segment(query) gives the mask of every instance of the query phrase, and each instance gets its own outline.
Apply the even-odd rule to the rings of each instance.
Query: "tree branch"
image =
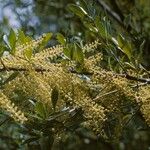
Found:
[[[20,72],[24,71],[22,72],[27,71],[29,70],[25,68],[21,68],[7,67],[8,68],[3,67],[5,68],[0,68],[0,72],[9,71],[22,71]],[[37,72],[44,72],[49,71],[47,69],[39,68],[35,68],[33,69]]]
[[[117,13],[112,10],[111,9],[106,3],[101,0],[97,0],[100,6],[112,17],[120,24],[122,25],[122,21],[120,17]]]
[[[140,78],[133,76],[132,76],[128,74],[113,74],[115,75],[126,78],[126,79],[134,81],[138,81],[138,82],[150,84],[150,79],[148,78]],[[17,72],[22,71],[20,72],[24,71],[22,72],[26,71],[30,71],[29,70],[25,68],[21,68],[7,67],[8,68],[3,67],[5,68],[0,68],[0,72],[9,71],[19,71]],[[79,73],[74,70],[68,70],[72,73],[79,74],[87,75],[91,75],[94,73],[88,72]],[[41,68],[35,68],[33,69],[37,72],[49,72],[50,70],[45,69]]]
[[[107,13],[121,25],[126,31],[130,32],[131,28],[131,26],[126,27],[124,24],[122,19],[121,16],[120,16],[115,12],[102,0],[97,0],[98,3]]]
[[[128,74],[120,74],[118,75],[124,77],[129,80],[136,81],[144,83],[150,84],[150,79],[146,78],[138,78],[134,76],[132,76]]]

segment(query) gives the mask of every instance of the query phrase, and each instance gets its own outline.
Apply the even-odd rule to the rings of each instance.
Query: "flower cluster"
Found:
[[[0,107],[1,107],[7,111],[8,112],[9,112],[11,117],[18,122],[23,123],[27,121],[29,119],[27,119],[22,111],[18,110],[17,106],[15,106],[15,104],[10,101],[2,92],[1,90],[0,93],[1,91],[0,96]]]
[[[52,48],[48,48],[43,50],[38,53],[33,53],[30,59],[26,59],[24,52],[32,47],[32,50],[36,49],[43,41],[44,37],[42,37],[37,40],[33,40],[23,45],[18,45],[16,54],[12,55],[2,56],[1,60],[0,69],[5,71],[5,76],[10,76],[10,73],[7,74],[6,72],[19,72],[17,76],[13,80],[9,80],[7,84],[3,85],[3,90],[1,95],[0,93],[0,106],[8,111],[14,119],[23,123],[28,120],[21,111],[18,111],[17,107],[8,99],[12,99],[14,93],[18,90],[22,91],[28,99],[33,99],[44,104],[49,105],[49,109],[53,109],[52,98],[53,90],[57,88],[58,96],[58,102],[55,109],[57,111],[61,110],[68,105],[75,108],[81,108],[83,111],[83,115],[85,119],[83,125],[90,128],[97,133],[102,133],[103,123],[108,119],[107,115],[114,114],[121,120],[124,113],[122,107],[128,103],[134,103],[136,98],[134,89],[130,86],[130,82],[126,79],[109,71],[104,70],[99,63],[102,59],[102,55],[98,50],[93,53],[93,49],[96,49],[101,44],[97,41],[87,45],[82,48],[83,52],[85,53],[84,64],[82,65],[83,69],[89,72],[89,76],[84,75],[85,79],[83,81],[83,75],[70,71],[70,67],[71,69],[75,69],[75,63],[68,60],[63,61],[63,46],[57,46]],[[149,99],[149,88],[140,88],[140,99],[138,100],[142,102],[141,110],[148,123],[150,122]],[[59,63],[50,61],[58,57],[59,55],[62,59]]]
[[[141,107],[140,106],[141,110],[141,111],[145,119],[150,126],[150,86],[143,86],[142,88],[141,86],[138,92],[138,96],[136,97],[137,101]]]

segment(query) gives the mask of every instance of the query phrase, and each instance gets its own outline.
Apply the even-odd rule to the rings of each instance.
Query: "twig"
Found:
[[[140,78],[133,76],[132,76],[128,74],[114,74],[114,76],[118,76],[123,77],[129,80],[136,81],[143,83],[145,83],[150,84],[150,79],[148,78]],[[20,68],[8,67],[6,68],[0,68],[0,72],[9,71],[24,71],[22,72],[26,71],[30,71],[29,70],[25,68]],[[35,68],[33,69],[37,72],[49,72],[50,70],[42,68]],[[94,73],[86,72],[87,75],[91,75]],[[77,73],[80,74],[78,72],[74,71],[69,71],[72,73]]]
[[[122,25],[122,21],[120,17],[117,13],[112,10],[111,9],[106,3],[101,0],[97,0],[100,6],[111,16],[120,24]]]
[[[24,71],[22,72],[27,71],[29,70],[25,68],[16,68],[12,67],[9,67],[5,68],[0,68],[0,72],[9,71],[22,71],[20,72]],[[47,69],[39,68],[35,68],[33,69],[37,72],[44,72],[49,71]]]
[[[114,19],[127,31],[128,31],[128,32],[131,36],[130,29],[131,31],[131,26],[126,27],[123,22],[122,18],[115,12],[102,0],[97,0],[98,4],[113,18]]]
[[[1,122],[0,121],[0,126],[1,126],[7,122],[11,120],[11,118],[9,117],[7,118]]]
[[[101,95],[93,99],[95,101],[96,101],[103,97],[117,92],[119,90],[113,90],[115,91],[111,91],[107,93]]]
[[[150,84],[150,79],[144,78],[140,78],[133,76],[132,76],[128,74],[119,74],[117,75],[125,78],[126,78],[126,79],[140,82]]]

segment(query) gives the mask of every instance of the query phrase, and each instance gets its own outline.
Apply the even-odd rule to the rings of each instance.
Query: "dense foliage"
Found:
[[[56,150],[65,149],[71,150],[80,149],[117,149],[121,150],[130,149],[146,149],[150,148],[149,142],[150,138],[149,126],[150,122],[150,84],[149,59],[150,37],[149,33],[150,25],[149,10],[150,0],[124,1],[108,0],[104,1],[100,0],[95,1],[91,0],[87,2],[83,0],[76,1],[70,0],[46,1],[38,0],[34,1],[8,0],[1,3],[3,15],[0,16],[1,23],[0,29],[1,33],[0,44],[0,143],[0,149],[52,149]],[[5,14],[9,9],[10,17]],[[13,16],[17,17],[11,18]]]

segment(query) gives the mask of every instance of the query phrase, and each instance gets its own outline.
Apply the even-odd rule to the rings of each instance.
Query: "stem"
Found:
[[[136,81],[144,83],[150,84],[150,79],[148,78],[140,78],[133,76],[130,75],[126,73],[127,74],[113,74],[121,77],[123,77],[129,80]],[[8,67],[6,68],[5,66],[4,68],[0,68],[0,72],[9,71],[24,71],[22,72],[26,71],[30,71],[29,70],[25,68],[20,68]],[[49,72],[50,70],[45,69],[41,68],[35,68],[33,69],[37,72]],[[85,75],[92,75],[92,73],[88,72],[86,72]],[[75,71],[71,71],[71,73],[75,73],[79,74],[79,73]]]

